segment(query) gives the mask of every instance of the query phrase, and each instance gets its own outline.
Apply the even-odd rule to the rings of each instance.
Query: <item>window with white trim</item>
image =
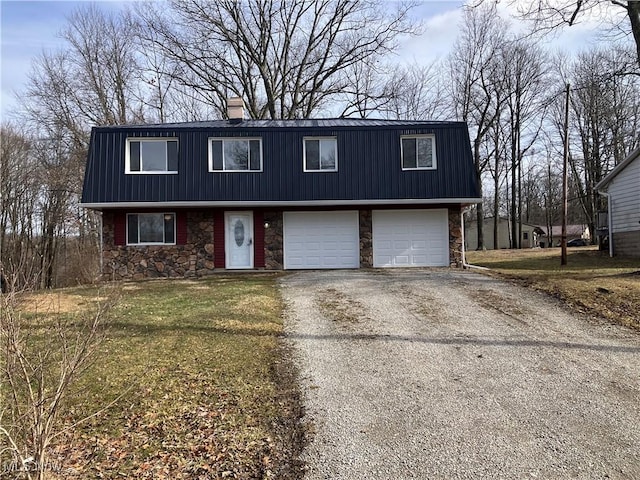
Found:
[[[262,143],[260,138],[209,138],[209,172],[233,172],[262,171]]]
[[[171,245],[176,244],[176,217],[175,213],[129,213],[127,216],[127,245],[154,245],[158,244]]]
[[[434,135],[415,135],[411,136],[401,136],[401,143],[402,170],[423,170],[436,169],[436,162],[435,139]]]
[[[126,173],[135,174],[143,173],[148,174],[178,173],[178,140],[174,138],[149,138],[129,137],[126,143]]]
[[[337,139],[334,137],[306,137],[304,140],[303,154],[304,158],[304,172],[337,171],[338,167],[337,162]]]

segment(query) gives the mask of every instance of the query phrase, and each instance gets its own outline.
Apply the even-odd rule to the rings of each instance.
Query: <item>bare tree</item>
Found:
[[[5,470],[14,474],[14,478],[22,478],[44,480],[51,466],[49,460],[49,448],[53,440],[77,424],[65,425],[64,415],[68,412],[69,398],[78,393],[78,380],[95,357],[96,350],[103,339],[110,310],[117,298],[117,292],[108,293],[106,301],[95,303],[95,309],[71,318],[65,318],[53,309],[28,320],[17,307],[20,295],[14,289],[8,294],[0,295],[0,338],[3,361],[0,374],[0,460]],[[95,413],[78,421],[84,421],[100,412]]]
[[[638,126],[640,83],[636,76],[616,76],[605,73],[615,69],[619,57],[616,50],[591,50],[581,54],[570,64],[565,78],[561,79],[562,83],[569,81],[573,86],[571,94],[571,145],[570,166],[576,197],[592,232],[596,226],[598,209],[605,207],[595,189],[595,185],[618,163],[631,151],[639,145]]]
[[[146,3],[137,9],[141,24],[141,32],[154,32],[145,38],[149,45],[164,54],[173,63],[169,72],[178,81],[195,92],[207,103],[216,108],[221,116],[226,116],[226,98],[232,95],[244,97],[251,118],[289,118],[308,117],[341,94],[350,85],[351,79],[346,75],[354,66],[380,58],[393,50],[400,35],[416,32],[416,26],[410,15],[413,4],[400,2],[391,4],[372,0],[342,0],[246,1],[222,0],[215,2],[200,0],[172,0],[168,14]]]
[[[506,105],[508,112],[508,122],[511,179],[511,235],[513,248],[520,248],[522,237],[522,196],[521,192],[522,174],[522,164],[524,156],[533,146],[537,139],[541,129],[543,115],[546,104],[546,90],[548,86],[548,68],[545,62],[545,53],[539,48],[530,42],[523,39],[515,38],[502,46],[502,64],[504,68],[504,89],[506,93]]]
[[[130,123],[144,120],[147,103],[140,96],[140,73],[133,29],[128,16],[123,14],[106,13],[93,4],[80,6],[70,17],[61,37],[66,41],[64,47],[54,52],[44,52],[35,59],[22,100],[24,129],[29,131],[30,153],[35,167],[30,170],[32,182],[39,184],[32,200],[35,209],[27,219],[32,224],[29,242],[31,254],[38,257],[40,264],[35,272],[28,273],[32,285],[43,288],[70,283],[77,278],[57,279],[59,271],[69,275],[70,269],[57,258],[61,251],[68,252],[71,245],[82,256],[79,246],[87,247],[91,253],[96,251],[98,242],[96,215],[90,212],[79,213],[77,205],[81,194],[83,172],[88,148],[90,128],[95,125]]]
[[[442,119],[449,114],[446,110],[444,90],[442,79],[438,73],[441,66],[438,62],[425,65],[413,64],[395,69],[387,84],[386,88],[390,100],[387,106],[387,116],[393,118],[430,120],[428,119]]]
[[[482,6],[478,8],[466,9],[460,35],[457,40],[448,60],[453,109],[455,116],[467,122],[472,132],[473,156],[477,179],[482,192],[482,177],[490,159],[482,154],[481,147],[504,105],[505,98],[496,93],[501,87],[500,69],[497,60],[505,40],[506,24],[497,16],[495,6]],[[484,249],[483,227],[484,213],[482,205],[478,205],[476,210],[478,230],[478,249]]]
[[[372,116],[395,119],[417,119],[421,120],[440,119],[449,114],[443,92],[442,80],[439,74],[439,65],[434,62],[425,66],[417,63],[407,64],[388,63],[381,67],[377,64],[362,63],[354,66],[349,76],[351,83],[343,92],[343,109],[340,116],[356,116],[362,118]]]
[[[16,126],[8,124],[0,127],[0,266],[8,285],[17,285],[22,288],[30,284],[37,277],[38,263],[35,259],[36,226],[33,221],[36,215],[36,206],[40,189],[39,182],[34,174],[37,170],[37,164],[32,154],[32,142],[26,133]]]
[[[623,12],[628,22],[628,26],[617,25],[624,33],[632,36],[635,44],[637,67],[640,67],[640,3],[636,0],[610,0],[605,2],[597,0],[579,0],[575,1],[565,0],[559,2],[555,0],[538,0],[533,2],[517,2],[517,9],[522,17],[533,21],[535,30],[547,30],[560,28],[564,26],[571,26],[577,23],[583,18],[593,14],[599,17],[603,16],[603,10],[610,9],[618,9]]]

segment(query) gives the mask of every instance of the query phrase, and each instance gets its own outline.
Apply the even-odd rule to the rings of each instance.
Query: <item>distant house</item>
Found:
[[[545,232],[541,227],[524,223],[522,225],[522,235],[521,248],[533,248],[539,246],[539,239]],[[507,249],[512,248],[511,235],[511,223],[509,219],[500,217],[498,225],[498,249]],[[465,248],[468,250],[476,250],[478,246],[478,236],[477,221],[473,220],[465,222]],[[484,248],[488,250],[494,249],[494,217],[489,217],[484,220],[483,226]]]
[[[102,212],[103,277],[121,279],[167,276],[176,277],[204,275],[218,269],[299,269],[462,265],[462,208],[481,201],[473,163],[466,122],[405,121],[350,119],[246,120],[241,102],[229,109],[229,120],[169,124],[96,127],[92,132],[82,198],[83,206]]]
[[[608,202],[608,227],[610,255],[640,256],[640,147],[634,151],[623,161],[618,165],[601,181],[596,186],[596,190],[601,194],[607,197]]]
[[[591,240],[591,233],[589,227],[585,225],[570,224],[572,225],[567,225],[567,242],[576,239],[583,239],[588,242]],[[551,227],[551,235],[542,235],[539,240],[541,247],[559,246],[562,238],[562,225],[555,225]]]

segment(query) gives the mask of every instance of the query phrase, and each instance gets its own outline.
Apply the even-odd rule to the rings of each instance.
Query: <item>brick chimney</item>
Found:
[[[229,121],[236,123],[241,122],[244,118],[244,103],[242,97],[232,97],[227,100],[227,113]]]

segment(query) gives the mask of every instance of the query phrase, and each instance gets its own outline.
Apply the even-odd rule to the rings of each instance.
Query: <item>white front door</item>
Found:
[[[225,237],[226,265],[226,269],[244,269],[253,268],[253,212],[225,212],[225,221],[226,239]]]

